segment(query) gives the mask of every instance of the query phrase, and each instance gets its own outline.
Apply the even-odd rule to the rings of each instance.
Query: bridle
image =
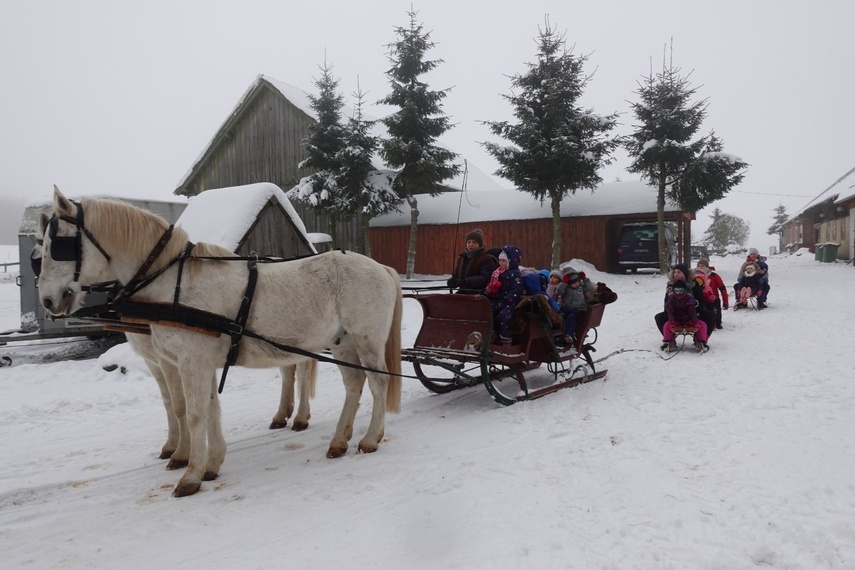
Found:
[[[88,229],[84,226],[84,217],[82,205],[78,202],[72,201],[77,208],[76,219],[63,214],[54,214],[50,219],[47,229],[47,234],[51,241],[50,246],[50,254],[52,259],[56,261],[75,261],[74,283],[79,281],[82,264],[83,236],[87,237],[108,262],[112,261],[110,256]],[[75,225],[77,230],[75,236],[57,236],[59,219]],[[37,258],[31,257],[34,272],[38,276],[41,271],[41,257]],[[39,240],[40,245],[43,245],[43,241]]]
[[[74,283],[79,281],[82,264],[84,235],[96,247],[109,264],[111,257],[90,231],[85,227],[82,203],[71,201],[78,208],[76,217],[55,213],[48,222],[47,233],[51,240],[50,249],[51,258],[56,261],[75,261]],[[116,281],[81,287],[81,290],[92,292],[106,292],[113,302],[128,297],[152,281],[176,262],[183,262],[189,255],[193,245],[189,241],[183,253],[151,276],[144,277],[164,249],[173,235],[174,225],[170,225],[165,231],[132,279],[124,286]],[[74,224],[77,230],[75,236],[57,236],[59,220]],[[36,248],[31,256],[31,263],[35,276],[39,277],[41,272],[42,258],[35,256]],[[43,240],[37,240],[38,245],[43,246]]]

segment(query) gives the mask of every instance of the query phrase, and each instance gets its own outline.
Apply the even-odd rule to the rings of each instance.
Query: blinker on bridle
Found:
[[[112,261],[110,256],[85,226],[82,206],[79,202],[71,201],[77,208],[77,214],[76,218],[64,215],[53,214],[48,225],[48,235],[51,239],[50,248],[51,258],[56,261],[75,261],[74,283],[79,280],[82,263],[83,234],[87,237],[105,258],[108,262]],[[59,219],[75,225],[77,229],[75,236],[57,236]],[[31,263],[37,277],[41,271],[41,258],[35,258],[31,256]]]

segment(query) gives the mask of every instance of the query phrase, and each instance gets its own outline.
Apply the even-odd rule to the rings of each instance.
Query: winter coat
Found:
[[[695,301],[689,294],[675,295],[670,296],[665,305],[665,308],[669,321],[679,325],[687,325],[692,324],[698,321],[698,314],[695,305]]]
[[[705,272],[701,271],[696,271],[694,274],[694,278],[696,286],[700,286],[701,297],[705,304],[715,303],[716,295],[709,282],[709,278]]]
[[[564,296],[568,287],[566,283],[561,282],[556,285],[550,285],[547,289],[547,295],[554,301],[560,305],[562,304]]]
[[[710,285],[715,295],[715,299],[719,299],[719,294],[722,301],[725,306],[729,304],[727,289],[722,279],[714,270],[711,266],[708,276]]]
[[[508,257],[508,269],[498,276],[499,283],[500,285],[498,291],[488,296],[494,312],[500,311],[506,307],[511,306],[516,306],[519,301],[521,296],[525,294],[525,289],[522,276],[519,269],[519,265],[521,257],[521,251],[515,246],[506,246],[502,249]]]
[[[485,289],[490,280],[492,273],[498,266],[498,260],[487,252],[483,247],[472,251],[464,251],[458,257],[454,271],[452,275],[452,279],[460,279],[464,282],[459,287],[473,292],[477,292]]]
[[[541,286],[540,275],[532,270],[521,270],[524,284],[527,296],[541,293],[545,293]]]
[[[761,288],[763,283],[762,278],[759,274],[760,273],[756,273],[750,277],[744,274],[742,276],[739,280],[735,289],[739,290],[746,287],[750,288],[752,292],[756,294]]]
[[[756,264],[757,273],[761,278],[761,282],[765,283],[769,282],[768,264],[766,262],[766,258],[761,256],[756,260],[752,260],[749,255],[741,267],[737,278],[740,279],[744,276],[744,271],[746,266],[752,263]]]
[[[571,287],[567,284],[562,300],[561,310],[567,312],[572,311],[585,311],[588,305],[593,299],[593,290],[586,291],[583,284],[576,288]]]

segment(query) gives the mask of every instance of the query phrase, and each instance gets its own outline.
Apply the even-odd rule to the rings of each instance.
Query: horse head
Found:
[[[70,315],[82,305],[83,286],[112,278],[107,273],[110,261],[109,256],[84,225],[82,205],[66,198],[55,185],[51,217],[43,213],[40,217],[37,236],[42,235],[41,251],[33,254],[35,259],[40,258],[39,292],[42,304],[51,316]]]

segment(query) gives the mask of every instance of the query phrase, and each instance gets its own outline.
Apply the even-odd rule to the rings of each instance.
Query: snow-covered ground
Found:
[[[819,263],[807,255],[770,258],[772,285],[769,310],[728,312],[703,356],[689,349],[672,356],[660,352],[653,316],[661,307],[665,280],[659,275],[605,275],[576,259],[574,263],[619,293],[619,300],[607,308],[596,348],[607,378],[510,407],[498,406],[481,386],[444,395],[431,394],[415,380],[405,380],[402,413],[388,417],[385,442],[375,455],[356,454],[355,443],[367,426],[370,405],[365,394],[350,452],[334,461],[324,456],[344,398],[335,367],[323,363],[309,431],[299,433],[266,429],[279,400],[277,371],[232,369],[221,402],[229,452],[217,481],[204,483],[200,494],[177,500],[170,494],[181,473],[166,471],[157,456],[167,433],[157,387],[140,360],[121,344],[100,358],[124,367],[107,373],[96,360],[22,364],[0,369],[0,547],[3,568],[369,568],[373,569],[470,568],[609,568],[620,569],[855,568],[855,384],[852,373],[855,273],[851,265]],[[17,326],[18,288],[9,280],[0,283],[0,330]],[[411,345],[421,323],[419,305],[406,301],[404,346]],[[741,258],[712,259],[728,285],[734,282]],[[11,343],[0,351],[13,357],[19,348]]]

